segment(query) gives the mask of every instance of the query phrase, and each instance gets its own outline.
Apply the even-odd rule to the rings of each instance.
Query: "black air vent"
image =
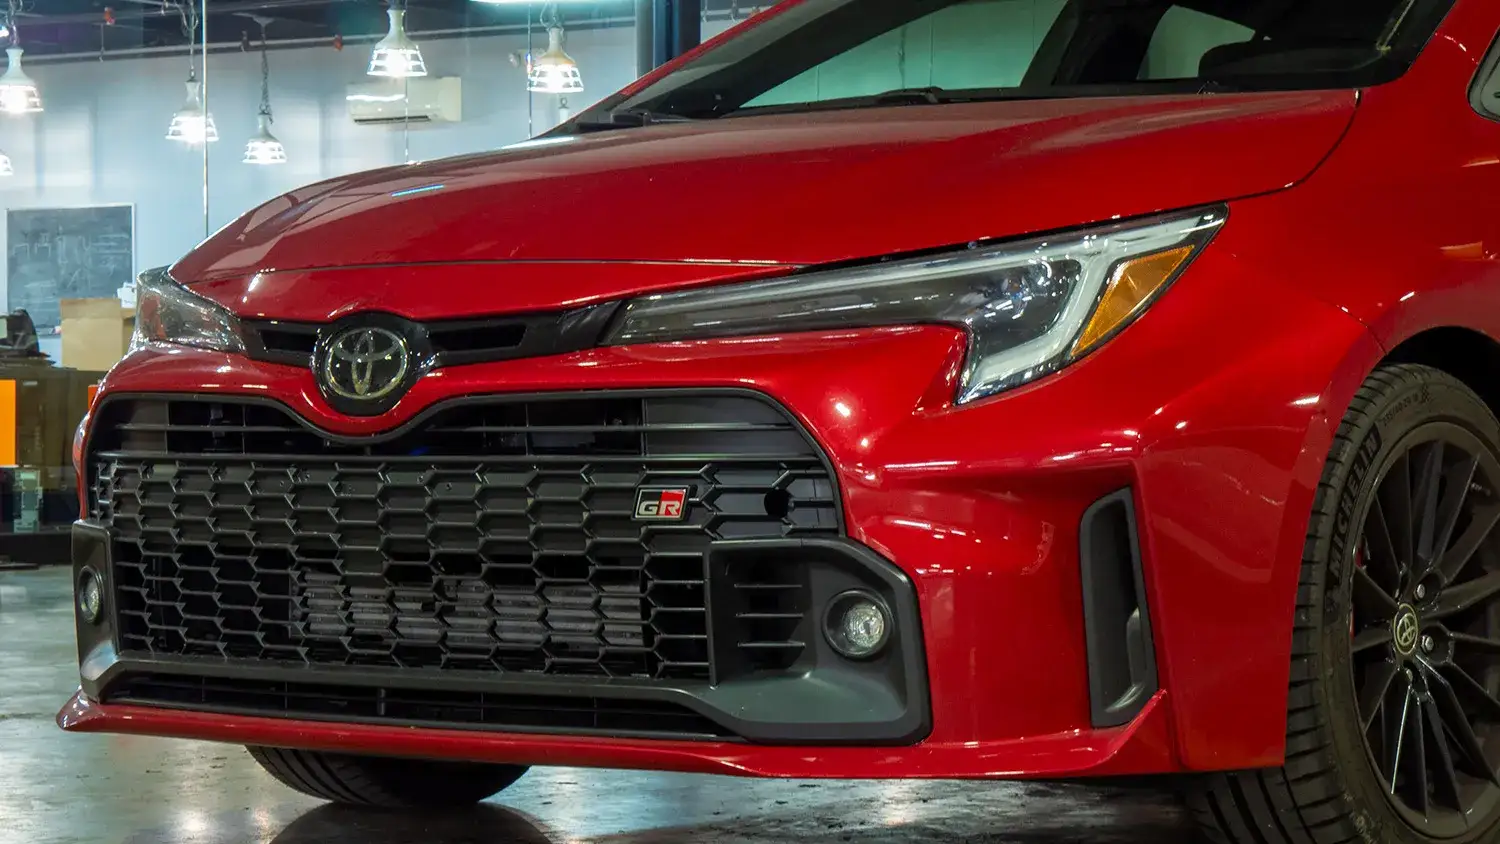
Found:
[[[766,558],[738,561],[730,567],[729,579],[736,594],[733,606],[737,632],[737,648],[741,651],[744,665],[751,670],[783,670],[791,667],[804,652],[810,610],[807,578],[797,561]]]
[[[328,683],[307,684],[245,679],[146,674],[129,676],[104,695],[107,703],[178,707],[233,713],[358,722],[435,725],[449,727],[521,731],[566,732],[694,738],[722,738],[731,735],[715,723],[689,709],[669,703],[601,697],[548,696],[421,690],[357,686]]]
[[[1082,516],[1080,530],[1080,552],[1093,722],[1098,728],[1124,725],[1138,715],[1159,687],[1150,617],[1137,536],[1132,491],[1126,489],[1099,500]]]

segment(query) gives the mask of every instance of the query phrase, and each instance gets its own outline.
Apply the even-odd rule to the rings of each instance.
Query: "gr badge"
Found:
[[[645,521],[682,521],[686,516],[689,490],[685,488],[643,488],[638,491],[635,510],[635,519]]]

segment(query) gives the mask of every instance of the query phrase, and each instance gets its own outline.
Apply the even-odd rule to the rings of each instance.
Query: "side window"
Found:
[[[1191,79],[1199,76],[1200,61],[1210,50],[1224,45],[1247,42],[1255,36],[1254,31],[1242,25],[1191,9],[1174,5],[1163,16],[1154,34],[1141,67],[1139,80]]]
[[[1041,43],[1065,5],[1066,0],[971,0],[957,3],[865,43],[799,75],[746,104],[751,107],[810,102],[868,96],[895,89],[937,86],[952,89],[1013,87],[1020,85]]]
[[[1481,114],[1492,119],[1500,120],[1500,37],[1491,48],[1476,79],[1472,93],[1472,101],[1475,108]]]

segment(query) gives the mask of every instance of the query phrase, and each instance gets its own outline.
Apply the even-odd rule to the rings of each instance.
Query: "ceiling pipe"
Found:
[[[214,15],[325,5],[332,3],[340,4],[358,2],[358,0],[238,0],[238,2],[216,3],[211,11]],[[18,17],[24,18],[27,24],[33,26],[47,24],[84,24],[99,25],[102,20],[100,12],[55,14],[41,14],[34,12],[19,12]],[[115,22],[162,17],[173,17],[176,12],[169,9],[164,15],[161,6],[154,5],[148,8],[113,11]]]
[[[85,52],[28,56],[28,66],[84,61],[97,62],[103,60],[186,55],[188,48],[184,45],[118,49],[101,53],[97,50]],[[426,40],[443,40],[475,35],[525,35],[527,27],[523,24],[435,30],[410,31],[409,35]],[[631,17],[593,19],[570,24],[569,28],[575,30],[589,30],[633,26],[635,20]],[[332,40],[332,35],[280,40],[268,44],[271,50],[291,49],[314,46],[327,46]],[[209,44],[207,53],[242,53],[240,41]],[[373,44],[383,37],[383,33],[344,37],[345,46],[367,43]],[[203,52],[202,48],[194,47],[199,52]]]

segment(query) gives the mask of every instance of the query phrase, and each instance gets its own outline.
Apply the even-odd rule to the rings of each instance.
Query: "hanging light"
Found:
[[[260,24],[262,33],[261,47],[262,71],[261,103],[258,118],[258,133],[247,142],[243,163],[254,165],[274,165],[287,163],[287,156],[283,144],[271,133],[270,128],[273,122],[269,94],[269,70],[268,49],[265,29],[271,19],[255,16],[254,21]]]
[[[41,112],[43,108],[37,86],[25,73],[21,65],[22,49],[14,46],[7,49],[8,66],[4,74],[0,76],[0,111],[10,114],[23,114]]]
[[[549,28],[549,45],[547,51],[533,60],[528,76],[528,90],[537,93],[560,94],[579,93],[584,90],[578,63],[563,50],[564,31],[559,25]]]
[[[213,117],[203,109],[201,97],[201,85],[196,78],[195,71],[190,71],[190,75],[186,83],[187,97],[184,106],[175,113],[166,135],[167,139],[184,143],[190,146],[197,146],[218,141],[219,137]]]
[[[9,177],[14,175],[14,169],[10,157],[2,151],[0,151],[0,177]]]
[[[388,10],[389,24],[388,33],[374,47],[367,72],[371,76],[402,78],[427,76],[427,72],[420,48],[407,35],[404,24],[405,11],[393,6]]]
[[[243,163],[254,165],[274,165],[286,163],[288,159],[284,146],[270,131],[270,114],[260,114],[259,119],[259,131],[247,143]]]

